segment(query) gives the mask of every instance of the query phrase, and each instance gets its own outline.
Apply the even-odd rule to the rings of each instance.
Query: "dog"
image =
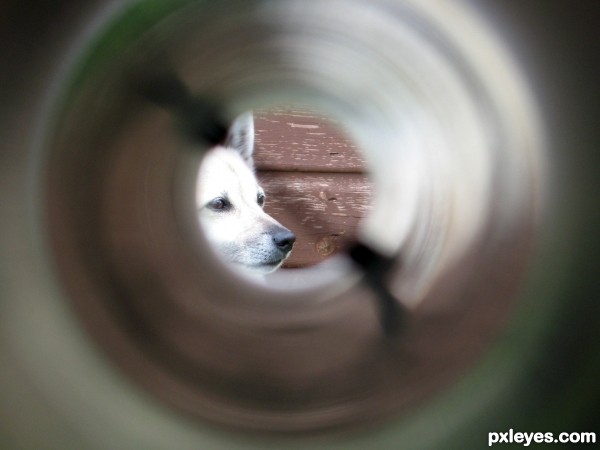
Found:
[[[276,271],[289,256],[296,240],[296,236],[263,210],[265,202],[265,191],[259,186],[254,169],[254,117],[251,111],[236,118],[230,126],[224,143],[209,150],[202,159],[199,170],[196,197],[200,224],[208,239],[213,245],[219,255],[226,261],[248,273],[267,274]]]

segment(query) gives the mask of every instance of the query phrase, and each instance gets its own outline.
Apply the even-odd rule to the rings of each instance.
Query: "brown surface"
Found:
[[[214,260],[202,240],[195,241],[195,217],[190,210],[189,233],[182,231],[182,222],[173,214],[172,175],[181,157],[180,147],[173,142],[170,116],[161,110],[138,116],[127,110],[110,110],[90,122],[89,106],[97,95],[96,85],[72,107],[53,143],[47,169],[48,230],[58,273],[74,308],[101,348],[139,385],[176,409],[199,419],[231,428],[270,432],[297,432],[340,428],[352,430],[414,412],[466,374],[498,335],[513,307],[531,243],[531,218],[525,214],[510,227],[499,228],[491,219],[465,255],[432,284],[430,294],[407,316],[403,332],[393,340],[382,335],[375,296],[363,283],[354,284],[351,274],[340,275],[339,289],[324,289],[279,291],[240,281]],[[292,176],[306,177],[305,182],[316,184],[306,173],[270,172],[264,176],[284,177],[284,189],[293,189]],[[393,281],[404,275],[400,265],[388,274]],[[111,127],[101,125],[118,123],[123,132],[113,136]],[[316,175],[349,179],[348,173]],[[285,206],[288,214],[296,208]],[[318,248],[328,251],[326,243]]]
[[[295,233],[298,239],[286,267],[303,267],[317,263],[342,249],[355,238],[360,221],[368,212],[371,186],[364,172],[364,161],[352,142],[335,121],[329,118],[301,108],[279,108],[268,112],[255,112],[256,150],[256,162],[259,178],[267,194],[266,211]]]
[[[258,175],[269,196],[265,210],[283,224],[294,231],[297,236],[297,243],[285,267],[298,267],[316,263],[344,248],[356,235],[360,220],[367,215],[370,193],[370,185],[365,175],[361,174],[327,173],[314,173],[265,172]]]
[[[256,165],[262,170],[285,171],[322,172],[352,172],[363,173],[365,164],[364,160],[347,134],[337,122],[326,116],[302,108],[287,108],[283,107],[266,111],[256,111],[255,116],[256,150]]]

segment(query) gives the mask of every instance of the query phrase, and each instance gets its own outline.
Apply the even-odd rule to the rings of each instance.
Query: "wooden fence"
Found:
[[[371,185],[365,172],[365,163],[350,139],[332,119],[306,109],[284,107],[265,111],[255,111],[256,151],[255,160],[259,179],[267,194],[266,211],[297,235],[297,241],[291,256],[284,266],[289,268],[310,266],[343,249],[356,237],[359,223],[368,212],[371,194]]]

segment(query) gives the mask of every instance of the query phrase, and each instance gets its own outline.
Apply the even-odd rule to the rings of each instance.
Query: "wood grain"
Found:
[[[371,185],[365,173],[365,163],[352,141],[335,120],[301,107],[282,107],[264,111],[255,111],[255,162],[259,179],[267,195],[266,211],[296,234],[297,240],[290,258],[285,264],[286,268],[304,267],[313,265],[344,249],[355,240],[361,221],[368,213],[371,195]]]
[[[371,185],[365,174],[326,173],[259,172],[259,179],[267,194],[265,210],[297,235],[297,241],[291,256],[285,267],[305,267],[322,261],[329,256],[342,250],[355,239],[360,221],[368,214],[371,194]]]
[[[297,108],[279,108],[268,112],[260,111],[255,112],[255,143],[256,147],[255,164],[263,170],[287,171],[322,172],[341,172],[360,173],[364,171],[365,162],[358,150],[348,135],[336,121],[323,115],[319,115],[308,110]]]

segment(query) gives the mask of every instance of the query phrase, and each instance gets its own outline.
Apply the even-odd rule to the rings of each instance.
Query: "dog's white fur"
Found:
[[[254,147],[254,122],[252,112],[239,116],[231,125],[225,143],[208,151],[202,161],[199,171],[197,190],[197,206],[201,225],[206,235],[217,251],[225,260],[250,272],[266,274],[275,271],[290,254],[295,238],[294,234],[263,211],[264,191],[259,185],[254,173],[253,153]]]

